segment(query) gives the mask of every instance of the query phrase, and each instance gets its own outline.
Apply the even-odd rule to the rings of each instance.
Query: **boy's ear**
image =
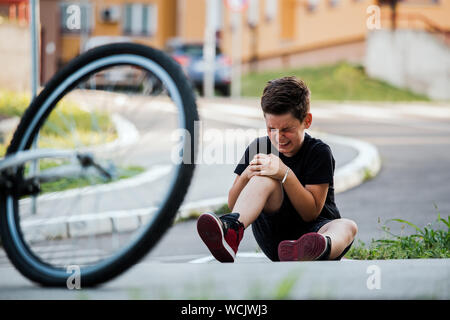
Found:
[[[309,112],[308,112],[304,120],[305,128],[307,129],[311,126],[312,122],[312,114]]]

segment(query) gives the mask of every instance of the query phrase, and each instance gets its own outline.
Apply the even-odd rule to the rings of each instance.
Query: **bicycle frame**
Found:
[[[103,176],[108,179],[112,179],[112,175],[104,168],[94,161],[93,155],[89,153],[82,153],[64,149],[33,149],[31,150],[21,151],[6,157],[0,160],[0,174],[6,173],[6,186],[8,187],[8,176],[14,174],[16,169],[28,161],[38,160],[44,158],[68,158],[79,162],[80,166],[73,165],[63,166],[63,169],[50,169],[46,170],[46,173],[32,176],[26,181],[45,182],[55,180],[69,176],[74,176],[79,175],[81,171],[86,169],[87,167],[92,166]],[[0,178],[0,182],[4,182],[5,176],[1,174]]]

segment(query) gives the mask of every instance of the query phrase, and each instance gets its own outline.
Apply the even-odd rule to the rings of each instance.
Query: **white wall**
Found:
[[[393,32],[389,30],[376,30],[369,33],[367,39],[367,45],[365,63],[365,67],[369,76],[384,80],[396,86],[410,89],[415,92],[421,93],[426,95],[433,99],[450,99],[450,47],[440,38],[436,35],[422,31],[408,30],[397,30]]]

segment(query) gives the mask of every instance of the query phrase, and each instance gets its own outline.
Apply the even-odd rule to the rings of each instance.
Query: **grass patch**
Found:
[[[57,192],[72,189],[101,184],[105,184],[132,177],[145,171],[145,168],[137,166],[129,166],[125,167],[120,167],[116,169],[118,173],[111,180],[107,180],[99,176],[90,176],[72,177],[62,178],[56,181],[41,183],[40,185],[41,193]],[[69,164],[68,161],[58,160],[50,160],[47,159],[39,161],[39,171],[42,172],[46,170],[60,166]],[[24,173],[25,177],[29,176],[30,169],[30,165],[26,165]]]
[[[106,180],[98,176],[93,177],[89,176],[74,178],[64,178],[57,181],[42,183],[40,187],[41,187],[41,193],[57,192],[66,190],[71,189],[80,188],[94,185],[105,184],[111,183],[120,180],[130,178],[141,173],[145,171],[144,167],[132,166],[127,166],[129,167],[119,168],[120,174],[110,180]]]
[[[315,67],[308,67],[297,69],[290,69],[269,71],[254,73],[250,73],[243,76],[242,81],[242,95],[250,97],[260,97],[267,81],[285,76],[296,76],[306,82],[311,91],[313,100],[322,100],[345,101],[349,100],[362,101],[429,101],[429,98],[423,95],[415,93],[409,90],[397,88],[385,82],[368,77],[363,67],[354,65],[344,62],[334,64]]]
[[[87,111],[74,102],[67,99],[59,102],[41,129],[38,148],[74,148],[78,146],[89,146],[107,143],[116,139],[117,135],[114,125],[108,113],[96,111]],[[30,95],[11,91],[0,90],[0,120],[13,117],[21,117],[24,112],[30,103]],[[12,137],[12,132],[1,138],[0,147],[0,157],[4,155]]]
[[[402,230],[407,226],[412,227],[416,233],[409,235],[396,235],[391,232],[389,227],[383,224],[382,229],[387,234],[386,238],[372,241],[370,245],[366,246],[364,242],[359,241],[358,245],[352,247],[344,257],[359,260],[376,260],[395,259],[450,258],[450,237],[449,233],[450,227],[450,215],[445,219],[438,214],[438,218],[434,223],[430,223],[426,226],[422,228],[408,221],[401,219],[391,219],[386,222],[394,222],[402,224]]]

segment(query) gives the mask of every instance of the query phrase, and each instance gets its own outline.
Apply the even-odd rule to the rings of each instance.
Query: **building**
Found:
[[[124,37],[130,41],[141,43],[160,48],[164,47],[167,39],[174,37],[176,33],[176,25],[175,21],[176,11],[176,0],[144,0],[134,1],[114,0],[72,1],[50,0],[40,0],[42,59],[42,80],[45,84],[57,69],[86,49],[87,41],[92,37],[107,36],[111,39],[117,37]],[[103,44],[100,39],[99,44]]]
[[[371,14],[379,14],[380,28],[391,28],[391,9],[388,3],[380,3],[376,0],[249,0],[249,5],[242,17],[243,32],[243,61],[249,63],[256,62],[255,68],[266,68],[289,67],[332,62],[342,60],[357,62],[362,62],[365,54],[365,43],[367,35],[371,30],[369,22],[373,18]],[[399,0],[396,7],[397,28],[413,28],[438,31],[442,34],[450,31],[450,0]],[[231,35],[232,25],[229,11],[226,11],[223,33],[225,50],[231,54]],[[379,7],[379,12],[371,10],[375,4]]]
[[[339,60],[344,60],[361,63],[365,55],[367,34],[371,31],[368,21],[374,18],[379,19],[379,28],[414,28],[437,33],[447,40],[450,27],[450,0],[246,0],[246,9],[240,16],[242,57],[246,70],[301,66],[311,64],[328,63]],[[204,35],[206,0],[40,0],[41,28],[41,80],[43,84],[64,64],[84,50],[84,46],[90,38],[99,36],[126,37],[133,41],[163,49],[169,40],[175,37],[185,41],[202,41]],[[232,56],[233,34],[238,29],[227,3],[231,0],[208,0],[217,2],[215,16],[217,40],[223,51]],[[0,14],[6,10],[11,17],[14,12],[27,12],[22,0],[0,0]],[[392,23],[392,12],[391,3],[395,3],[395,24]],[[380,9],[373,12],[368,9],[375,5]],[[10,8],[5,10],[5,4]]]

